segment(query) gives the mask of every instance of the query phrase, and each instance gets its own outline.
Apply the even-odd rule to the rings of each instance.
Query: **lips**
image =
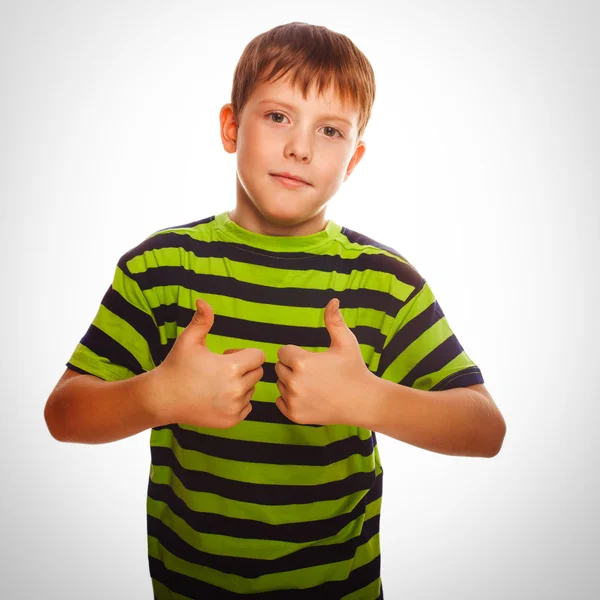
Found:
[[[281,173],[271,173],[271,175],[281,177],[283,177],[309,185],[311,185],[311,184],[302,178],[296,175],[287,172],[283,172]]]

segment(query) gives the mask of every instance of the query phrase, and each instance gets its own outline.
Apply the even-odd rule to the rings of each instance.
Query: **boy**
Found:
[[[380,568],[379,521],[383,490],[376,431],[431,451],[468,456],[495,456],[506,432],[503,419],[483,384],[483,378],[452,332],[425,279],[396,251],[325,218],[325,205],[365,155],[362,135],[369,119],[375,91],[374,75],[368,60],[348,38],[323,27],[291,22],[256,37],[246,47],[235,70],[231,103],[221,108],[221,139],[226,152],[237,153],[236,209],[185,225],[159,230],[122,256],[95,319],[67,363],[67,370],[48,400],[45,415],[52,436],[63,441],[103,444],[151,428],[151,465],[147,503],[149,565],[155,598],[233,598],[374,600],[383,596]]]

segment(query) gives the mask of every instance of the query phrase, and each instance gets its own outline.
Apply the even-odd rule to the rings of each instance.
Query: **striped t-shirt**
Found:
[[[263,600],[375,600],[384,597],[380,571],[380,521],[383,475],[375,432],[349,425],[300,425],[285,418],[274,402],[280,396],[275,368],[278,349],[290,343],[312,352],[326,351],[332,342],[324,323],[324,308],[333,297],[338,298],[345,322],[357,338],[366,367],[381,378],[423,390],[440,390],[483,383],[482,375],[454,335],[429,286],[410,263],[395,250],[329,220],[324,231],[296,237],[262,235],[242,228],[224,213],[188,224],[159,230],[120,258],[111,284],[91,325],[67,363],[68,368],[107,380],[123,380],[158,367],[194,314],[197,297],[209,302],[215,317],[205,345],[217,355],[229,348],[259,348],[265,352],[264,373],[252,396],[253,409],[245,419],[230,429],[201,428],[178,422],[151,429],[151,463],[147,500],[147,516],[149,567],[155,599],[230,599],[250,596]]]

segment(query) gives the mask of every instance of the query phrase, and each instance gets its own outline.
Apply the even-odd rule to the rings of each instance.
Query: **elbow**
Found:
[[[49,432],[54,439],[61,442],[66,441],[60,426],[60,419],[58,418],[55,399],[51,396],[46,403],[44,411],[44,419]]]
[[[486,458],[492,458],[498,455],[502,447],[506,433],[506,424],[502,415],[498,412],[494,422],[494,426],[490,428],[490,432],[488,436],[489,448],[488,452],[485,455]]]

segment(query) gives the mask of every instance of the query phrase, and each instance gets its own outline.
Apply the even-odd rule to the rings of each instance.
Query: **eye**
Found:
[[[279,124],[283,123],[283,119],[288,118],[280,112],[273,111],[266,114],[265,117],[272,121]],[[323,129],[329,132],[325,134],[326,137],[335,138],[335,137],[344,138],[343,133],[338,129],[331,126],[325,126]]]
[[[277,117],[281,117],[283,119],[287,118],[282,113],[276,112],[271,112],[266,115],[270,120],[271,120],[274,122],[279,123],[283,122],[279,120],[278,119],[274,121],[274,120],[270,118],[274,115]]]
[[[325,126],[324,129],[327,130],[333,131],[334,133],[335,134],[331,135],[326,134],[326,137],[336,137],[335,133],[337,133],[337,137],[343,137],[343,134],[337,129],[333,127],[329,126]]]

